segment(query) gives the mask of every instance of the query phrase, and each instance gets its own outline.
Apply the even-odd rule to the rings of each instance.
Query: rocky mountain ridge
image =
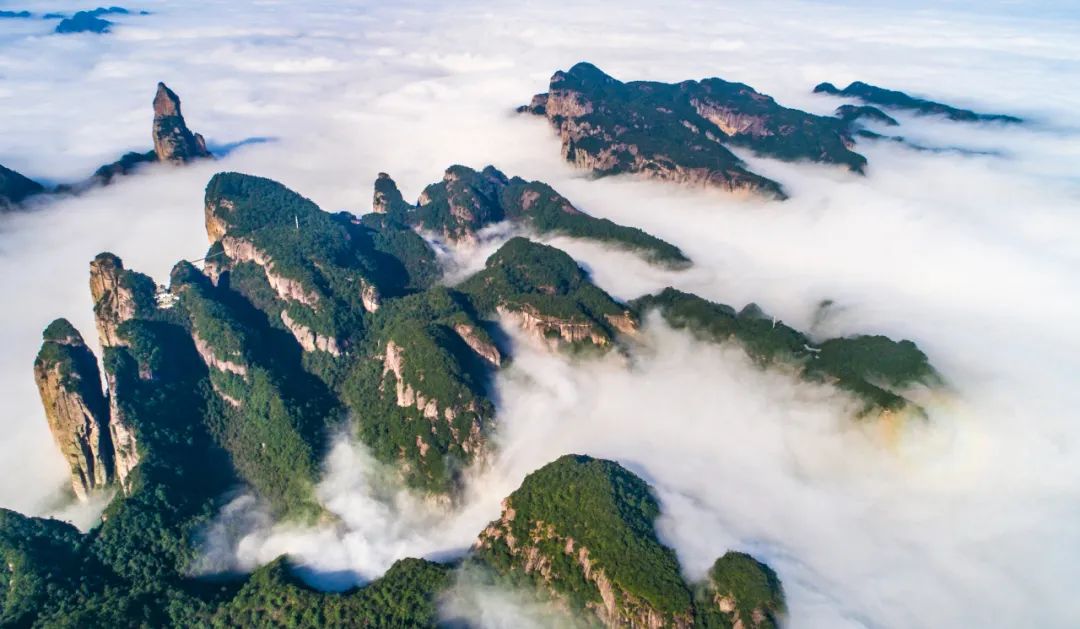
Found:
[[[774,572],[747,555],[729,554],[718,560],[705,583],[691,585],[683,579],[675,553],[657,540],[654,522],[661,511],[649,485],[617,463],[579,455],[565,455],[528,475],[520,487],[502,502],[502,514],[480,533],[470,560],[494,572],[505,582],[531,585],[571,617],[582,617],[607,627],[713,627],[774,628],[785,610],[783,593]],[[752,589],[739,586],[764,580],[771,586],[764,600]]]
[[[856,80],[842,90],[827,82],[821,83],[814,87],[814,92],[852,98],[870,105],[877,105],[886,108],[911,111],[920,115],[940,115],[954,121],[965,122],[995,122],[1013,124],[1020,123],[1024,120],[1012,115],[980,113],[909,95],[903,92],[875,86]],[[861,108],[865,113],[875,109],[874,116],[881,120],[893,120],[872,106],[871,109]]]
[[[138,618],[153,626],[252,623],[279,625],[349,624],[346,614],[359,614],[370,622],[431,626],[437,621],[437,598],[453,579],[450,566],[405,559],[380,580],[344,595],[315,592],[299,583],[281,560],[244,579],[215,582],[188,577],[200,532],[236,486],[249,487],[279,519],[304,524],[328,518],[314,493],[329,434],[350,427],[377,459],[398,469],[402,483],[450,508],[460,495],[464,471],[484,466],[494,448],[499,416],[490,378],[514,358],[499,326],[516,325],[550,350],[583,353],[632,350],[643,313],[657,308],[677,327],[699,328],[719,342],[738,341],[765,366],[792,363],[806,376],[859,387],[928,363],[916,348],[883,339],[839,353],[749,309],[741,314],[681,292],[622,304],[595,284],[574,259],[559,249],[518,236],[508,239],[475,274],[455,286],[444,286],[433,248],[416,230],[465,235],[495,220],[519,221],[540,232],[545,224],[606,243],[613,232],[648,261],[669,264],[656,253],[679,250],[643,232],[586,219],[587,229],[566,228],[545,214],[584,216],[547,185],[502,176],[497,170],[454,167],[414,205],[406,204],[388,176],[376,179],[372,214],[326,213],[307,198],[272,180],[239,173],[219,173],[207,184],[203,213],[210,246],[199,268],[189,260],[176,263],[165,288],[104,252],[90,263],[90,287],[103,354],[104,384],[95,358],[74,328],[61,319],[47,327],[35,371],[51,429],[71,468],[73,491],[80,499],[113,486],[118,489],[99,526],[85,535],[59,524],[0,511],[0,553],[9,558],[13,582],[29,584],[0,603],[0,622],[100,624]],[[660,507],[644,482],[615,463],[571,455],[528,477],[466,560],[501,582],[529,588],[558,607],[607,626],[774,626],[784,609],[776,576],[755,561],[721,561],[706,582],[686,583],[673,552],[658,542],[653,525]],[[52,556],[64,558],[51,573],[44,568]]]
[[[475,242],[479,231],[485,227],[507,221],[539,236],[561,235],[595,240],[640,253],[652,262],[675,268],[687,266],[690,261],[678,248],[636,228],[623,226],[606,219],[597,219],[583,212],[549,186],[539,181],[530,182],[518,177],[508,177],[491,165],[480,171],[456,164],[447,169],[442,181],[426,186],[415,206],[405,202],[394,181],[383,172],[377,179],[373,209],[420,231],[436,234],[450,243]]]
[[[560,136],[564,159],[598,176],[633,173],[644,177],[785,198],[781,184],[752,172],[727,146],[747,148],[761,154],[787,160],[805,160],[840,165],[854,172],[863,173],[867,159],[852,150],[854,140],[843,120],[815,115],[782,106],[769,97],[746,85],[716,78],[675,83],[648,81],[621,82],[588,63],[583,62],[553,75],[548,92],[536,96],[518,111],[544,116]]]

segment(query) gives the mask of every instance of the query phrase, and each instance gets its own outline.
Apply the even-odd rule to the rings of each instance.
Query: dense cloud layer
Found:
[[[792,325],[826,335],[871,331],[915,339],[944,373],[954,391],[929,403],[930,421],[890,430],[851,423],[833,392],[751,369],[738,351],[703,347],[652,322],[628,365],[615,359],[576,364],[521,346],[514,367],[498,377],[502,452],[492,468],[471,482],[465,508],[451,515],[384,487],[379,470],[356,444],[336,442],[319,495],[343,520],[335,531],[273,530],[250,498],[238,498],[210,539],[227,544],[210,553],[205,569],[264,561],[291,551],[309,564],[309,577],[336,587],[377,577],[396,557],[448,557],[463,551],[525,473],[567,451],[616,458],[656,486],[664,508],[661,531],[693,578],[727,548],[748,549],[774,565],[788,588],[793,626],[1060,626],[1080,623],[1080,605],[1071,594],[1080,553],[1080,434],[1075,425],[1080,367],[1080,182],[1074,168],[1080,156],[1080,44],[1074,39],[1080,16],[1060,6],[960,4],[914,11],[832,3],[635,5],[455,4],[307,3],[293,14],[283,5],[141,3],[154,14],[119,22],[111,35],[52,36],[49,21],[0,22],[0,163],[42,180],[77,180],[126,150],[150,148],[150,98],[159,79],[181,94],[188,123],[220,151],[250,138],[217,164],[163,168],[30,214],[0,217],[0,271],[4,445],[0,463],[0,506],[57,514],[67,473],[46,429],[29,369],[45,323],[67,315],[90,340],[94,335],[86,263],[107,249],[161,280],[175,261],[203,253],[201,190],[215,169],[240,170],[279,179],[330,210],[367,211],[375,173],[388,170],[411,198],[452,163],[495,164],[507,173],[544,180],[592,214],[637,226],[680,246],[698,265],[681,273],[658,271],[623,253],[556,240],[592,271],[599,285],[626,299],[669,284],[738,306],[754,300]],[[1034,124],[1017,127],[966,125],[900,115],[902,134],[923,145],[982,152],[918,152],[893,143],[863,143],[869,176],[747,157],[756,171],[783,183],[793,199],[777,204],[626,180],[588,181],[559,160],[558,143],[542,120],[512,116],[510,109],[545,88],[551,72],[584,58],[623,79],[676,80],[716,75],[749,83],[784,103],[826,114],[841,101],[809,92],[816,82],[862,79],[974,109],[1030,116]],[[462,615],[486,600],[485,621],[498,625],[517,599],[472,588],[447,605]],[[466,269],[483,253],[454,252]],[[823,298],[837,304],[823,320],[816,315]],[[28,3],[15,7],[44,12],[60,5]]]

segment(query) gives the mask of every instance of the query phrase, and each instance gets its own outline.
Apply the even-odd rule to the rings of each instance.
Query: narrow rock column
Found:
[[[114,475],[111,436],[108,429],[108,412],[96,359],[77,330],[65,319],[58,319],[47,327],[43,335],[44,341],[34,365],[34,374],[51,432],[58,446],[70,465],[72,487],[79,500],[86,500],[89,493],[110,483]]]
[[[204,139],[200,134],[190,132],[182,115],[179,97],[163,83],[159,82],[153,103],[154,111],[153,134],[154,150],[159,162],[184,163],[200,158],[207,158],[211,156],[206,147]]]

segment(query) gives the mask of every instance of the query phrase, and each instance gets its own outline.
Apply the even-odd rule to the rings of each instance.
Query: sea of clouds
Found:
[[[241,489],[207,532],[203,570],[248,568],[290,552],[313,583],[336,589],[369,581],[401,557],[453,558],[464,552],[524,475],[564,452],[614,458],[653,484],[662,505],[661,538],[675,548],[689,578],[698,578],[727,548],[750,551],[778,570],[788,593],[791,627],[1074,626],[1080,623],[1080,601],[1073,594],[1080,570],[1080,191],[1080,12],[1062,3],[1008,3],[700,2],[215,3],[150,1],[130,6],[153,14],[116,18],[112,35],[55,36],[43,20],[0,20],[0,163],[42,181],[74,181],[123,152],[150,147],[150,100],[160,79],[180,94],[188,123],[225,157],[182,169],[158,167],[109,187],[0,219],[0,393],[3,397],[0,506],[92,524],[97,507],[70,507],[65,465],[51,441],[30,370],[45,324],[66,315],[96,347],[87,276],[89,259],[106,249],[163,282],[175,260],[200,258],[207,244],[202,223],[202,190],[214,171],[236,170],[278,179],[330,210],[368,211],[375,173],[387,170],[413,199],[450,164],[487,165],[549,183],[585,211],[644,229],[679,246],[696,262],[692,269],[672,273],[593,244],[557,239],[608,291],[625,300],[670,284],[737,307],[753,301],[791,325],[821,335],[880,333],[916,340],[950,383],[949,393],[928,400],[928,421],[889,427],[851,422],[850,401],[831,390],[753,368],[738,349],[703,345],[651,318],[629,355],[579,362],[546,353],[513,335],[516,361],[496,378],[500,449],[490,468],[472,475],[461,507],[449,512],[393,487],[362,446],[340,435],[331,446],[318,496],[342,523],[313,531],[277,524]],[[780,204],[627,179],[589,180],[560,160],[558,142],[543,120],[514,115],[511,109],[546,88],[551,72],[588,59],[620,79],[675,80],[713,76],[745,82],[791,106],[826,114],[842,101],[809,92],[817,82],[863,80],[987,112],[1019,114],[1033,121],[1024,126],[966,125],[899,114],[901,134],[920,145],[968,151],[922,152],[889,142],[859,144],[871,163],[866,178],[821,165],[789,164],[743,154],[754,170],[782,182],[793,198]],[[445,608],[487,626],[521,626],[526,615],[543,625],[543,613],[511,594],[464,582]],[[496,230],[487,249],[446,253],[455,278],[476,267],[504,235]],[[54,2],[3,3],[3,9],[73,10]],[[816,306],[827,298],[836,304],[823,319]]]

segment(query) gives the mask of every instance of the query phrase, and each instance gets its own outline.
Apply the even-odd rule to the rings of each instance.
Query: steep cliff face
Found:
[[[145,306],[148,298],[152,299],[153,282],[145,277],[125,270],[121,259],[110,253],[100,253],[90,264],[90,289],[94,305],[95,316],[101,347],[112,347],[121,342],[117,332],[119,325],[135,317],[138,309]]]
[[[311,495],[311,487],[316,481],[318,461],[326,438],[326,430],[338,415],[336,406],[326,393],[311,384],[304,383],[306,396],[299,396],[290,379],[301,375],[288,358],[277,354],[277,346],[267,346],[265,323],[246,315],[244,309],[236,305],[231,294],[213,284],[191,264],[181,261],[172,270],[170,290],[177,297],[176,312],[184,317],[195,351],[205,366],[212,390],[227,406],[210,429],[230,455],[240,475],[282,515],[302,515],[316,512]]]
[[[44,333],[44,343],[34,363],[34,375],[53,437],[70,466],[72,487],[79,500],[85,500],[91,492],[109,484],[114,477],[112,444],[109,428],[108,408],[102,390],[102,383],[96,359],[76,329],[66,319],[58,319],[48,326]]]
[[[306,351],[324,353],[337,357],[362,340],[367,315],[378,309],[385,295],[399,294],[403,289],[396,281],[398,276],[383,272],[385,255],[378,252],[369,234],[361,233],[362,227],[349,217],[327,214],[309,200],[273,181],[234,173],[220,173],[208,184],[205,205],[205,222],[212,249],[215,276],[243,266],[258,268],[264,283],[272,289],[276,298],[271,301],[255,300],[274,319],[291,332]]]
[[[101,253],[90,264],[90,292],[94,302],[94,314],[97,325],[97,334],[103,347],[110,347],[120,343],[120,338],[117,334],[117,327],[122,323],[135,317],[135,296],[119,283],[124,269],[123,261],[118,257],[109,253]]]
[[[638,324],[636,316],[591,282],[585,272],[565,253],[555,248],[518,237],[510,240],[486,260],[485,269],[459,285],[459,289],[471,298],[478,311],[504,316],[516,322],[539,341],[554,348],[609,347],[618,333],[635,334]]]
[[[635,228],[619,225],[609,220],[595,218],[581,211],[547,184],[508,176],[491,165],[480,171],[456,164],[445,171],[442,181],[426,186],[415,206],[405,203],[393,180],[384,173],[379,175],[373,202],[376,212],[383,212],[412,227],[437,235],[450,242],[475,242],[482,228],[504,221],[539,235],[561,235],[598,241],[636,252],[652,262],[669,267],[687,266],[690,262],[677,247]]]
[[[564,159],[599,176],[628,173],[675,182],[721,188],[733,192],[749,192],[784,198],[780,184],[751,172],[725,145],[743,146],[763,154],[787,160],[808,160],[841,165],[860,173],[867,160],[851,150],[852,140],[843,121],[784,107],[748,86],[715,78],[674,84],[645,81],[624,83],[609,76],[591,64],[579,63],[569,70],[554,73],[548,91],[518,110],[545,116],[560,135]]]
[[[488,395],[490,372],[502,362],[502,354],[483,322],[478,320],[465,296],[444,287],[435,287],[427,291],[388,302],[372,320],[373,334],[368,346],[375,356],[358,361],[343,390],[344,399],[359,419],[360,435],[381,458],[397,461],[410,484],[437,493],[452,495],[465,467],[483,460],[490,449],[489,439],[495,420],[494,406]]]
[[[211,156],[206,147],[204,137],[189,130],[182,116],[179,97],[163,83],[159,82],[153,103],[154,115],[152,138],[157,159],[162,162],[184,163],[201,158],[207,158]]]
[[[123,346],[126,342],[120,332],[120,326],[139,317],[146,317],[156,310],[154,282],[148,276],[125,269],[122,260],[113,254],[105,252],[98,255],[90,264],[90,290],[94,305],[95,320],[102,349]],[[139,462],[138,443],[131,421],[118,401],[116,377],[106,369],[105,378],[109,393],[109,431],[113,449],[113,460],[116,479],[125,491],[130,490],[129,476]],[[140,375],[146,380],[154,376],[147,366]]]
[[[22,202],[25,198],[44,191],[45,187],[15,171],[0,165],[0,211],[10,209]]]
[[[520,488],[503,501],[502,515],[480,534],[473,551],[477,559],[497,573],[511,577],[522,576],[558,599],[573,612],[587,614],[607,627],[690,627],[693,622],[694,609],[689,590],[681,576],[675,553],[658,542],[653,526],[660,509],[647,484],[614,462],[568,454],[528,475]]]

